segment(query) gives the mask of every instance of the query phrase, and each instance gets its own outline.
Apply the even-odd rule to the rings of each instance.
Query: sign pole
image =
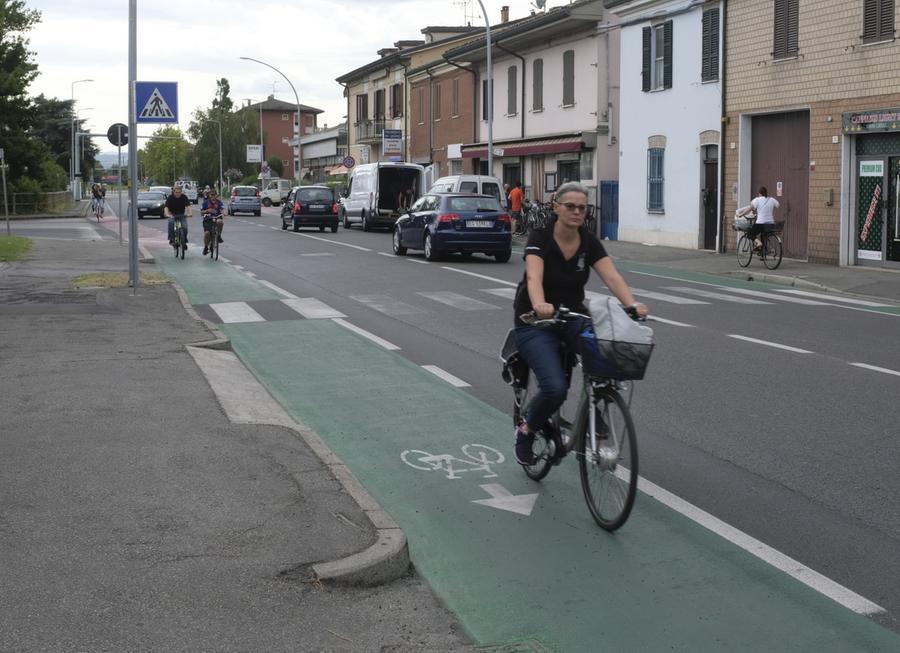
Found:
[[[119,144],[117,148],[118,152],[118,179],[119,183],[118,202],[118,227],[119,245],[123,245],[122,224],[122,196],[123,192],[122,183],[122,171],[121,148]],[[119,136],[118,142],[121,143],[121,127],[118,128]]]
[[[2,174],[2,180],[4,203],[4,208],[6,224],[7,236],[11,236],[10,223],[8,208],[6,177],[5,170],[6,172],[6,167],[4,154],[4,150],[0,147],[0,174]]]
[[[137,32],[136,5],[136,0],[129,0],[129,77],[128,88],[129,116],[128,133],[130,137],[128,141],[129,193],[130,202],[129,211],[129,281],[135,295],[139,282],[138,259],[137,201],[136,195],[137,186],[134,182],[137,177],[137,142],[135,86],[136,82],[136,36]]]

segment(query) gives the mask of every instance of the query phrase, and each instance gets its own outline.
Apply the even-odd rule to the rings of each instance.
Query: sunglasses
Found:
[[[583,204],[577,204],[569,202],[564,203],[557,203],[564,207],[568,210],[574,212],[578,212],[582,213],[586,212],[587,206]]]

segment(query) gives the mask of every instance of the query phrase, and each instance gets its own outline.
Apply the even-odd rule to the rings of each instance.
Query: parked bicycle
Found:
[[[749,234],[756,220],[756,215],[752,214],[748,217],[735,216],[733,228],[737,231],[742,232],[738,239],[736,251],[738,262],[741,267],[748,267],[755,254],[763,262],[766,268],[773,270],[779,267],[783,257],[782,234],[784,222],[776,222],[770,225],[763,225],[766,229],[757,236],[762,244],[758,247],[754,245],[754,240]]]
[[[569,381],[574,367],[581,365],[583,386],[574,421],[565,420],[559,409],[536,435],[533,450],[535,463],[522,467],[529,478],[540,482],[573,449],[576,453],[584,497],[596,524],[609,531],[616,530],[628,520],[635,499],[638,475],[638,449],[634,424],[629,408],[634,388],[633,381],[643,378],[653,345],[597,340],[590,316],[574,313],[561,306],[552,318],[545,320],[530,319],[530,323],[537,326],[549,326],[572,320],[581,320],[585,326],[578,339],[580,351],[573,351],[563,344],[560,355]],[[530,395],[537,392],[537,380],[517,350],[514,331],[510,329],[501,351],[502,377],[514,390],[513,423],[518,424],[525,414]],[[637,320],[636,310],[612,306],[611,310],[625,310],[631,318]]]
[[[187,229],[185,221],[185,215],[174,215],[174,229],[173,244],[176,258],[184,259],[185,254],[187,247]]]
[[[522,218],[517,226],[516,235],[526,235],[531,233],[535,229],[544,227],[548,224],[552,216],[552,203],[543,204],[538,201],[532,201],[524,200],[523,205]]]

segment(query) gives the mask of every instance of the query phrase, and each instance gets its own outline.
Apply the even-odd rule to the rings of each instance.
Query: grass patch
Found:
[[[17,261],[23,258],[26,253],[31,249],[32,243],[31,239],[19,236],[0,236],[0,261],[6,262]]]
[[[75,289],[100,287],[103,288],[109,288],[128,287],[129,275],[127,272],[99,272],[80,275],[73,279],[73,285]],[[139,274],[139,283],[145,285],[157,285],[169,283],[173,280],[163,272],[142,273]]]

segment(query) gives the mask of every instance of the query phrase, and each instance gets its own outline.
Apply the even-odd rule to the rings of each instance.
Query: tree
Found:
[[[42,94],[32,99],[33,125],[30,130],[31,135],[46,145],[53,160],[64,169],[68,170],[71,156],[71,136],[73,113],[73,101],[47,98]],[[81,149],[80,169],[84,171],[96,168],[96,157],[99,153],[99,148],[91,138],[86,138]],[[84,120],[75,120],[75,131],[85,131]]]
[[[191,151],[191,147],[180,130],[176,127],[166,125],[157,129],[143,149],[143,155],[139,160],[143,168],[143,175],[161,185],[173,184],[177,178],[184,175],[187,169]]]
[[[267,163],[270,169],[274,174],[275,177],[282,177],[284,172],[284,166],[283,162],[280,158],[276,156],[272,156],[267,159]]]

